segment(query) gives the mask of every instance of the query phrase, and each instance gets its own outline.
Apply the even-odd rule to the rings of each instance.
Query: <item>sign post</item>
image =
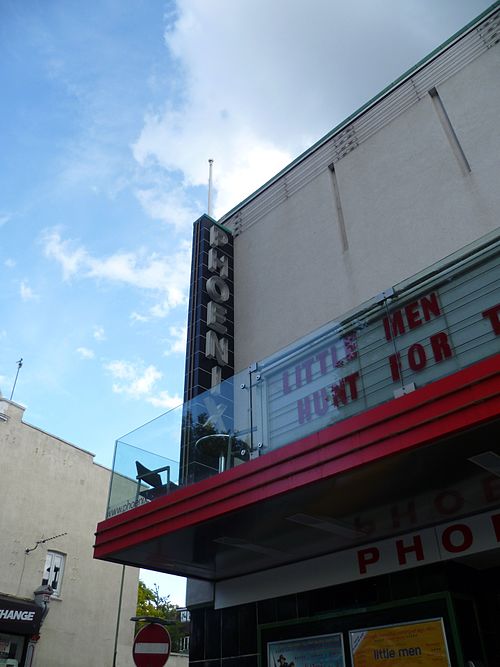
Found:
[[[169,657],[171,649],[171,641],[170,636],[166,628],[159,623],[152,622],[141,629],[137,634],[134,641],[132,656],[136,667],[163,667],[167,661]]]

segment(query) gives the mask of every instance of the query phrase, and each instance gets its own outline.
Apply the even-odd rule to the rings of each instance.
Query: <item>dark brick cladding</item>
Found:
[[[380,616],[367,616],[371,607],[410,599],[415,603],[422,596],[446,592],[473,596],[483,633],[483,643],[491,665],[500,665],[500,640],[496,629],[500,616],[500,572],[488,570],[488,576],[451,562],[423,567],[356,582],[309,591],[224,609],[198,608],[191,610],[190,666],[198,667],[266,667],[265,659],[259,662],[259,630],[270,624],[285,622],[272,640],[289,637],[291,627],[295,636],[307,636],[310,630],[314,634],[346,630],[339,621],[325,621],[325,615],[343,612],[350,619],[363,612],[367,621],[384,624]],[[428,609],[424,606],[421,610],[423,619],[429,613],[441,614],[440,608]],[[463,650],[467,650],[467,636],[471,637],[470,626],[463,634]],[[408,620],[416,611],[411,611],[408,618],[399,615],[393,622]],[[262,633],[263,644],[272,631],[267,628]],[[395,613],[402,614],[400,608]]]

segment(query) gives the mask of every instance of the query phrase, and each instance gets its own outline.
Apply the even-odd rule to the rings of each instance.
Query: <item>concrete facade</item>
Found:
[[[279,664],[365,666],[395,661],[403,666],[439,664],[445,667],[494,667],[500,664],[500,598],[500,449],[498,443],[500,404],[500,289],[499,256],[500,164],[500,2],[370,102],[221,219],[210,223],[230,230],[234,238],[234,369],[240,377],[198,395],[186,407],[200,418],[186,422],[182,435],[189,462],[198,463],[208,442],[219,464],[212,475],[187,480],[185,486],[98,525],[95,557],[135,563],[190,577],[186,604],[191,611],[190,664],[194,667],[274,667]],[[199,252],[193,256],[193,283],[201,283],[219,270]],[[188,332],[208,327],[208,307],[201,298],[192,308]],[[433,376],[418,375],[428,367],[425,346],[433,353]],[[432,303],[435,317],[418,314],[419,303]],[[200,342],[201,353],[214,360],[214,353]],[[372,399],[384,387],[389,389],[383,400]],[[427,632],[426,646],[412,641]],[[247,445],[249,461],[238,460]],[[203,215],[194,226],[208,224]],[[437,352],[437,339],[447,343]]]
[[[122,566],[93,560],[92,553],[95,525],[105,514],[110,475],[110,470],[94,463],[92,454],[23,422],[24,407],[0,398],[0,452],[3,473],[1,518],[2,538],[0,542],[0,594],[33,601],[33,592],[41,585],[47,551],[63,554],[65,559],[60,595],[51,597],[48,613],[42,625],[30,667],[81,667],[88,665],[112,667],[122,572]],[[125,573],[118,640],[116,666],[132,667],[133,624],[129,620],[136,610],[138,569],[126,567]]]
[[[268,187],[219,221],[235,231],[235,372],[273,353],[328,322],[334,320],[380,292],[413,275],[499,226],[500,192],[498,182],[500,83],[500,48],[497,44],[441,82],[431,74],[415,72],[408,80],[418,92],[399,112],[397,105],[403,94],[399,87],[363,115],[341,129],[351,139],[344,155],[335,157],[336,135],[287,171]],[[458,159],[447,132],[452,127],[469,168]],[[366,114],[371,114],[369,135],[365,139],[361,125]],[[438,106],[445,110],[449,120],[448,129],[443,126]],[[392,106],[398,109],[390,115],[386,108]],[[439,99],[429,93],[436,90]],[[328,168],[333,162],[335,174]]]
[[[355,309],[385,290],[415,276],[471,244],[498,232],[500,203],[499,174],[500,51],[497,13],[475,35],[479,40],[493,26],[494,40],[472,53],[473,34],[463,36],[406,75],[257,191],[218,221],[234,233],[234,343],[236,374]],[[259,629],[271,623],[281,626],[318,613],[315,601],[328,592],[332,600],[318,608],[324,613],[336,613],[335,592],[327,587],[334,564],[303,559],[287,569],[278,567],[214,585],[207,581],[188,580],[188,605],[193,607],[193,634],[200,639],[192,644],[191,665],[201,665],[203,660],[242,655],[224,636],[233,625],[232,615],[251,616]],[[262,664],[271,664],[242,629],[240,620],[239,641],[249,642],[249,666],[258,654]],[[217,647],[202,636],[220,622],[222,641]],[[359,594],[352,589],[345,607],[355,606],[350,598]],[[219,609],[220,617],[212,610],[213,598]],[[221,601],[230,591],[231,604]]]

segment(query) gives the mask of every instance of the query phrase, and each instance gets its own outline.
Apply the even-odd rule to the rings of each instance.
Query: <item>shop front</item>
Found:
[[[266,503],[259,515],[241,512],[233,516],[232,546],[243,531],[252,537],[238,540],[242,560],[253,554],[254,572],[215,583],[215,609],[206,605],[191,609],[193,624],[190,652],[191,663],[234,659],[246,667],[371,667],[377,665],[413,667],[481,667],[500,664],[500,654],[497,628],[500,617],[498,594],[500,579],[500,478],[492,463],[499,460],[498,421],[494,420],[422,447],[395,455],[391,460],[371,462],[362,469],[342,472],[333,483],[316,483],[314,489],[302,493],[302,511],[298,513],[293,491],[275,503]],[[300,561],[299,553],[313,548],[324,555]],[[272,535],[269,529],[272,516],[280,528]],[[212,527],[220,535],[228,521]],[[268,567],[257,572],[257,563],[267,561]],[[326,550],[343,545],[332,554]],[[487,448],[489,459],[480,455]]]
[[[488,242],[416,279],[267,360],[185,404],[179,423],[185,443],[187,426],[193,442],[188,451],[197,455],[202,444],[223,442],[225,449],[222,471],[213,460],[210,476],[169,491],[168,480],[154,501],[137,502],[144,490],[131,471],[144,451],[125,441],[118,442],[116,459],[124,468],[114,470],[109,506],[123,508],[98,526],[96,556],[204,580],[189,583],[191,616],[190,661],[192,665],[239,667],[368,667],[378,665],[483,667],[500,664],[500,649],[497,637],[500,610],[496,594],[500,580],[500,393],[498,241]],[[165,433],[175,410],[133,435],[151,442],[156,432]],[[154,473],[165,476],[166,462],[150,460]],[[234,398],[230,410],[225,400],[230,389]]]
[[[292,621],[265,624],[260,629],[261,664],[270,667],[306,667],[311,664],[326,667],[374,667],[378,665],[389,665],[399,667],[449,667],[456,665],[482,667],[486,664],[484,641],[479,629],[477,614],[479,609],[473,596],[440,592],[388,602],[369,605],[362,609],[337,611]],[[422,572],[421,583],[441,575],[443,579],[461,576],[460,569],[449,568],[447,572]],[[388,582],[379,581],[379,586]]]
[[[7,596],[0,596],[0,664],[9,667],[29,667],[31,660],[34,642],[36,642],[42,619],[43,609],[33,602],[25,599]]]

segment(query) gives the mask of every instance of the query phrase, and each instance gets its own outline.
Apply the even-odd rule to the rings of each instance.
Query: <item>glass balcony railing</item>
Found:
[[[338,321],[330,323],[277,353],[119,439],[116,444],[107,516],[121,513],[185,485],[210,477],[321,430],[337,422],[410,392],[500,351],[500,236],[491,235],[412,278],[385,291]]]
[[[108,501],[107,518],[124,512],[146,503],[155,498],[179,487],[179,465],[178,461],[170,459],[127,443],[123,438],[116,442],[114,459]]]

